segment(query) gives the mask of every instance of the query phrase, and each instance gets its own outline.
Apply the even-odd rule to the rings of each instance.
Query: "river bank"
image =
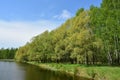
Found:
[[[41,67],[39,68],[50,70],[59,72],[66,73],[72,76],[77,77],[82,77],[87,79],[88,80],[94,79],[95,80],[120,80],[119,75],[120,77],[120,67],[116,67],[104,66],[89,66],[89,67],[84,65],[76,64],[63,64],[59,63],[61,64],[53,63],[44,63],[30,62],[26,62],[29,64],[35,65]]]
[[[0,61],[10,62],[14,62],[16,60],[12,59],[0,59]]]
[[[53,63],[44,63],[30,62],[26,62],[29,64],[35,65],[40,67],[41,68],[47,70],[49,70],[53,71],[58,72],[69,75],[73,77],[73,80],[91,80],[93,79],[82,71],[80,73],[80,70],[79,66],[81,65],[77,64],[63,64],[59,63],[61,64]]]

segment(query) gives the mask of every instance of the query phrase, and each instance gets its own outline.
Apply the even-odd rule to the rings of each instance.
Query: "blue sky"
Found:
[[[34,36],[43,32],[46,30],[50,30],[54,29],[59,26],[67,19],[73,17],[78,9],[81,8],[89,9],[90,5],[98,6],[99,7],[102,1],[103,0],[0,0],[0,48],[3,47],[5,48],[10,47],[18,47],[23,45],[28,41]]]

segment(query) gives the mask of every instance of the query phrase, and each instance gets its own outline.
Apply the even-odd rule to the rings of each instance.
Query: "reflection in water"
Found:
[[[27,64],[24,64],[12,62],[6,62],[0,61],[0,80],[89,80],[90,79],[82,78],[83,77],[79,78],[76,77],[73,79],[72,76],[70,76],[64,73],[62,73],[46,70],[40,69],[39,67]]]
[[[60,74],[52,71],[44,70],[43,70],[38,67],[32,65],[26,64],[17,63],[13,62],[0,62],[0,80],[73,80],[72,77],[70,77],[64,74]]]
[[[57,72],[45,70],[43,70],[38,67],[31,65],[27,64],[26,69],[26,75],[25,80],[73,80],[72,77],[68,76],[64,75],[66,74],[61,74]],[[26,65],[25,63],[24,67]],[[22,63],[22,65],[23,65],[23,64]]]

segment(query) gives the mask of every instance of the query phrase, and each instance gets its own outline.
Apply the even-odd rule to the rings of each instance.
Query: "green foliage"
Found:
[[[79,16],[80,13],[84,11],[84,8],[80,8],[82,9],[78,9],[77,13],[76,11],[76,16]]]
[[[92,26],[91,26],[96,37],[101,38],[103,42],[104,46],[103,44],[103,52],[101,53],[105,53],[102,55],[106,56],[107,60],[106,58],[106,61],[104,57],[104,62],[108,61],[109,64],[120,64],[120,55],[119,53],[120,49],[119,44],[120,46],[120,40],[119,42],[120,38],[119,36],[120,32],[120,25],[119,21],[120,21],[119,11],[120,13],[119,0],[112,0],[114,1],[108,0],[103,0],[103,3],[101,4],[101,8],[98,8],[93,6],[91,7],[90,16],[91,22],[90,22]]]
[[[90,10],[87,11],[82,8],[80,9],[76,12],[76,16],[66,21],[66,22],[56,29],[51,31],[51,32],[46,31],[39,35],[32,38],[31,42],[26,44],[25,46],[19,48],[16,54],[15,59],[19,61],[34,61],[41,62],[45,63],[46,62],[66,63],[75,63],[88,64],[86,65],[93,64],[120,64],[120,34],[120,14],[119,0],[112,0],[114,1],[107,0],[103,0],[103,3],[102,3],[100,8],[92,6],[91,6]]]
[[[0,59],[14,59],[15,54],[17,50],[18,49],[14,48],[8,49],[10,48],[6,49],[2,48],[0,50]]]

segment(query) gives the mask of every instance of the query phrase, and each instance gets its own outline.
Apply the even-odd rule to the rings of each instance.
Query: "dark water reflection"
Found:
[[[3,62],[0,61],[0,80],[73,80],[72,77],[69,76],[64,74],[59,74],[61,73],[45,70],[43,70],[38,67],[32,65],[26,64],[17,63],[13,62],[5,62],[1,61]]]

